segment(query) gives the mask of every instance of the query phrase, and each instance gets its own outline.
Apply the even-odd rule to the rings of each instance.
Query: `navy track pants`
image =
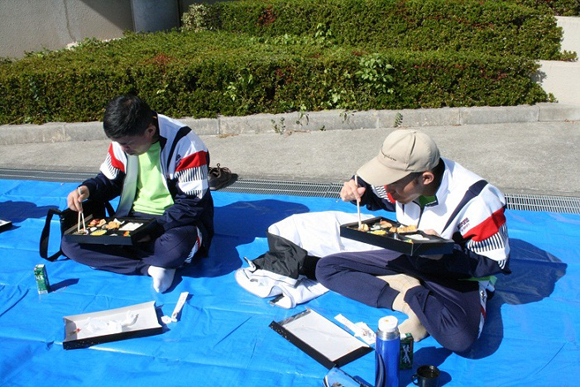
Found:
[[[464,352],[478,339],[482,312],[481,300],[478,282],[430,275],[418,269],[417,259],[388,250],[378,250],[374,251],[338,253],[325,257],[318,262],[316,270],[316,279],[328,289],[373,307],[392,309],[392,304],[399,292],[390,288],[387,283],[376,276],[404,273],[420,280],[421,286],[413,288],[406,293],[405,300],[416,314],[428,333],[444,347],[453,351]]]

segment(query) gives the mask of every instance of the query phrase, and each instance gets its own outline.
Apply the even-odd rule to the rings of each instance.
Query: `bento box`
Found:
[[[64,233],[64,237],[67,242],[93,244],[124,245],[133,245],[147,235],[155,225],[154,219],[132,218],[128,217],[95,219],[90,215],[85,220],[85,231],[77,224],[68,229]]]
[[[382,217],[374,217],[361,222],[364,228],[363,230],[359,230],[359,223],[355,222],[346,224],[340,226],[340,236],[346,238],[381,247],[413,256],[422,255],[434,255],[450,253],[453,251],[454,241],[427,234],[413,226],[405,226],[398,222]]]
[[[142,337],[162,333],[163,326],[159,324],[157,312],[155,308],[155,301],[151,301],[145,303],[114,309],[96,312],[62,317],[64,318],[65,338],[63,342],[64,349],[70,349],[85,348],[97,344],[131,338]]]

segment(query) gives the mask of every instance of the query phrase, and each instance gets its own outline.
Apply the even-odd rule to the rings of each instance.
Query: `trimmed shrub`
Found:
[[[534,61],[515,56],[441,50],[420,52],[391,49],[378,51],[354,46],[329,44],[327,35],[310,37],[285,35],[280,37],[262,38],[223,32],[128,34],[125,38],[107,42],[87,41],[72,50],[32,54],[20,61],[0,63],[0,124],[89,121],[101,120],[105,104],[116,95],[130,92],[137,93],[148,101],[154,109],[172,116],[214,117],[218,115],[246,115],[263,112],[276,113],[300,110],[313,111],[332,108],[364,110],[456,106],[491,106],[529,104],[547,101],[547,95],[530,77],[538,69]]]
[[[544,7],[544,11],[507,1],[450,0],[266,0],[221,2],[194,7],[191,12],[195,14],[198,21],[195,25],[184,23],[184,28],[222,30],[266,37],[289,35],[315,36],[332,40],[337,44],[364,46],[374,50],[397,48],[415,51],[444,50],[485,52],[494,55],[517,55],[534,59],[553,60],[571,59],[569,53],[560,54],[562,34],[551,11]],[[528,4],[541,0],[520,0]]]
[[[514,0],[515,3],[534,8],[538,9],[541,13],[548,13],[552,12],[558,16],[580,16],[580,1],[576,0]]]

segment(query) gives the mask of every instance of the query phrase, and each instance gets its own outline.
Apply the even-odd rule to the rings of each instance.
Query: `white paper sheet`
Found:
[[[360,348],[368,346],[329,320],[309,308],[309,312],[293,320],[283,324],[283,327],[326,357],[330,360],[334,361]]]

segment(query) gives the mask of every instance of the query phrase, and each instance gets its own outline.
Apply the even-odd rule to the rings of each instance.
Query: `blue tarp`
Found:
[[[354,206],[332,199],[216,192],[216,234],[210,256],[179,272],[173,290],[161,295],[154,292],[150,277],[124,276],[94,270],[63,258],[51,263],[39,256],[39,239],[48,208],[65,208],[67,195],[77,184],[34,181],[0,180],[0,218],[11,220],[14,226],[0,235],[0,384],[10,386],[45,385],[55,383],[62,385],[106,385],[229,386],[320,386],[328,370],[269,328],[271,321],[280,321],[309,307],[331,320],[340,313],[353,322],[364,321],[374,330],[379,318],[389,313],[405,319],[396,312],[371,308],[331,292],[292,310],[276,307],[238,287],[233,272],[244,265],[242,257],[255,258],[267,250],[265,230],[271,224],[295,213],[332,210],[355,212]],[[421,364],[435,364],[442,370],[441,385],[458,386],[573,386],[580,375],[580,351],[578,342],[580,330],[580,215],[508,210],[507,214],[512,251],[512,275],[498,278],[496,295],[488,303],[488,320],[481,338],[470,352],[461,356],[444,349],[431,337],[415,344],[414,369],[401,372],[402,385],[410,385],[412,372]],[[170,315],[181,293],[187,291],[192,295],[183,309],[180,322],[168,325],[162,334],[101,344],[82,349],[64,350],[64,316],[95,312],[153,301],[163,314]],[[374,352],[341,367],[345,372],[374,384]],[[35,264],[45,263],[52,288],[50,294],[38,295],[33,271]],[[59,223],[53,220],[49,253],[58,248]]]

